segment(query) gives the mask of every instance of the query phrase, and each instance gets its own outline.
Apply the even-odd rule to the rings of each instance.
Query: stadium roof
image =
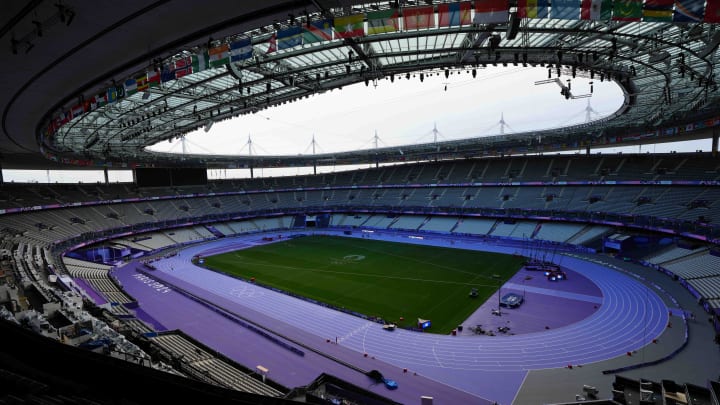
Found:
[[[614,8],[590,10],[579,0],[558,2],[554,7],[525,9],[512,0],[370,2],[315,0],[249,2],[172,0],[149,3],[140,0],[79,2],[34,0],[5,2],[2,18],[2,73],[0,96],[2,111],[1,160],[4,168],[156,166],[261,167],[359,163],[493,155],[687,139],[708,138],[720,122],[720,94],[717,89],[719,32],[716,4],[697,10],[672,5],[651,7],[642,1],[616,2]],[[543,66],[548,69],[548,82],[556,82],[564,97],[583,97],[568,87],[565,79],[576,76],[615,81],[624,91],[624,104],[614,114],[596,122],[551,131],[495,136],[418,145],[398,151],[395,147],[306,156],[236,156],[178,155],[146,151],[146,147],[236,117],[352,84],[408,75],[475,71],[490,65],[517,65]]]

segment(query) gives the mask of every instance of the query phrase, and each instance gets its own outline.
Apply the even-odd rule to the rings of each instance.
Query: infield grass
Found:
[[[510,255],[367,239],[325,236],[305,236],[204,258],[205,265],[211,269],[246,279],[254,278],[257,283],[273,287],[371,317],[378,317],[402,327],[416,326],[417,318],[430,319],[433,325],[426,332],[448,334],[460,324],[521,268],[524,259]],[[478,298],[469,298],[470,288],[478,288]]]

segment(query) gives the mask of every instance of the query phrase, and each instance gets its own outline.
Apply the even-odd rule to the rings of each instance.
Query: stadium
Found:
[[[563,0],[392,1],[378,2],[308,0],[251,2],[167,0],[137,1],[14,0],[3,3],[0,164],[0,337],[0,388],[2,403],[151,403],[181,401],[238,404],[720,404],[720,158],[720,94],[717,83],[720,3],[709,0]],[[493,69],[536,68],[544,75],[535,83],[554,87],[560,100],[592,99],[593,84],[610,83],[621,93],[619,107],[606,116],[558,128],[477,135],[458,139],[301,154],[251,153],[231,154],[177,153],[153,149],[223,125],[359,87],[479,76]],[[706,140],[710,150],[629,153],[608,152],[608,148],[655,146]],[[18,171],[40,171],[47,182],[7,180]],[[67,182],[50,180],[63,170],[91,180]],[[215,178],[215,172],[244,174]]]

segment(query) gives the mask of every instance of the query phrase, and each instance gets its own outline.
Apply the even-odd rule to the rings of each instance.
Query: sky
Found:
[[[591,91],[590,79],[565,75],[558,78],[566,85],[569,78],[573,96],[587,96],[569,100],[560,94],[561,87],[555,82],[536,84],[548,80],[548,69],[510,66],[479,68],[475,78],[469,70],[453,71],[447,79],[443,73],[425,74],[422,82],[418,73],[408,78],[396,76],[394,82],[387,79],[347,86],[294,102],[213,124],[209,131],[202,129],[186,135],[185,148],[188,153],[209,154],[215,153],[245,155],[310,155],[324,153],[382,147],[397,147],[401,150],[403,145],[434,142],[555,128],[586,122],[589,107],[591,119],[598,119],[614,113],[622,103],[622,92],[614,82],[593,80]],[[103,182],[103,171],[24,171],[2,169],[5,182]],[[707,139],[681,143],[605,148],[602,153],[629,153],[710,150],[711,141]],[[254,176],[302,175],[312,173],[312,168],[256,169]],[[248,169],[209,170],[209,178],[250,177]],[[182,153],[184,147],[179,139],[172,142],[163,141],[149,149],[158,151]],[[128,170],[112,170],[109,182],[132,182],[132,173]],[[318,168],[318,172],[339,170],[343,167]],[[551,79],[558,77],[553,69]]]
[[[294,102],[214,124],[208,132],[202,129],[186,135],[185,148],[189,153],[215,153],[249,155],[288,155],[309,154],[322,153],[374,148],[377,140],[377,147],[388,147],[476,137],[561,127],[585,122],[589,100],[593,120],[611,114],[619,108],[622,102],[621,90],[613,83],[594,80],[591,94],[589,80],[577,77],[571,80],[571,90],[574,96],[592,95],[588,98],[566,99],[560,94],[561,87],[557,83],[534,84],[548,79],[548,69],[516,66],[479,68],[475,79],[469,70],[454,71],[447,79],[443,73],[426,74],[422,82],[418,73],[409,79],[396,75],[394,82],[386,79],[348,86]],[[183,153],[182,140],[171,142],[163,141],[150,149],[161,151]],[[566,85],[568,76],[559,78]],[[506,125],[500,125],[501,117]],[[557,78],[553,69],[552,78]]]

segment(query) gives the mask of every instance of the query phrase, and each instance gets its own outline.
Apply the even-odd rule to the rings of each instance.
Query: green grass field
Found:
[[[353,238],[322,236],[307,236],[204,258],[205,265],[214,270],[247,279],[254,277],[256,282],[370,316],[378,317],[403,327],[416,325],[417,318],[430,319],[433,325],[427,332],[447,334],[459,325],[497,290],[499,283],[504,283],[519,270],[524,260],[520,257],[483,252]],[[470,299],[469,294],[473,287],[478,289],[479,297]]]

